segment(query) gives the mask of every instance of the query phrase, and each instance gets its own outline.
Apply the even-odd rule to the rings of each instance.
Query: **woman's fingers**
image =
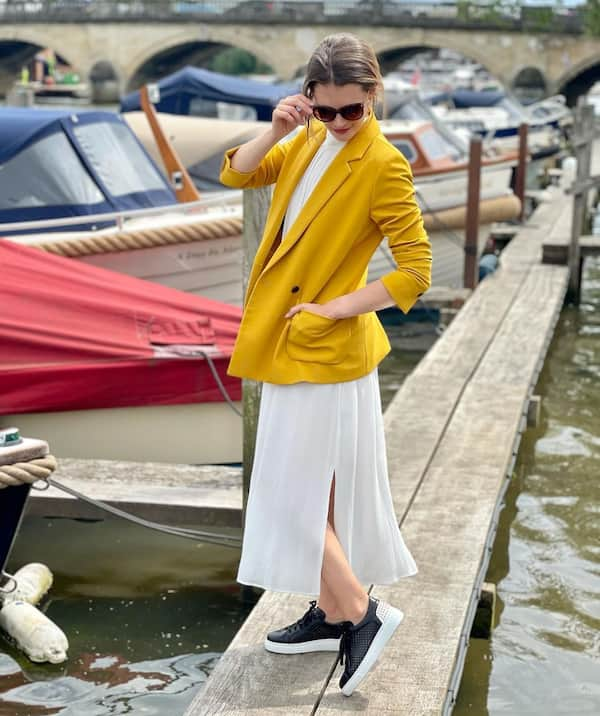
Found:
[[[310,101],[302,95],[292,95],[281,100],[276,108],[286,112],[293,117],[296,122],[303,123],[306,116],[312,116],[312,105]]]

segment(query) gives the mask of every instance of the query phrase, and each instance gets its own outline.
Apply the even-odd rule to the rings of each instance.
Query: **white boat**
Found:
[[[563,99],[557,96],[523,107],[515,98],[500,92],[477,92],[466,90],[455,90],[432,99],[433,104],[432,109],[438,118],[466,139],[472,134],[479,134],[486,146],[505,152],[518,151],[519,135],[519,126],[524,123],[528,125],[528,150],[534,160],[556,154],[561,149],[565,130],[571,121],[571,114]]]

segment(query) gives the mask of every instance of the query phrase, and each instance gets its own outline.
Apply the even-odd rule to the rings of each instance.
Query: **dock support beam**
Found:
[[[581,290],[581,255],[579,241],[583,228],[587,203],[588,190],[586,184],[590,180],[591,157],[594,135],[594,112],[592,106],[583,104],[576,107],[575,122],[576,131],[573,141],[577,163],[577,176],[574,192],[573,215],[571,227],[571,239],[568,256],[569,270],[570,271],[567,298],[577,304],[579,303]]]
[[[471,638],[482,638],[486,639],[490,637],[495,623],[496,599],[496,584],[484,582],[482,585],[479,602],[471,629]]]
[[[540,424],[541,410],[541,396],[537,395],[532,395],[527,407],[527,427],[536,427]]]
[[[251,268],[262,237],[271,198],[271,191],[269,186],[258,189],[243,191],[243,290],[246,297]],[[243,505],[242,524],[244,524],[253,462],[261,392],[261,383],[245,379],[242,381],[243,399]]]
[[[464,249],[465,255],[463,284],[465,288],[475,289],[478,281],[477,269],[478,259],[479,208],[480,198],[480,182],[482,147],[481,137],[475,136],[471,138],[470,147],[468,175],[468,194],[466,222],[465,244]]]
[[[526,180],[528,140],[528,123],[522,123],[519,127],[519,145],[518,150],[519,154],[515,180],[515,194],[519,199],[521,203],[521,208],[518,221],[523,222],[525,211],[525,200]]]

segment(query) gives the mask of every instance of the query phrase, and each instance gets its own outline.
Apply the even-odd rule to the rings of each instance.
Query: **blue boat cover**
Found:
[[[160,100],[155,106],[158,111],[178,115],[189,115],[191,101],[196,98],[254,107],[257,113],[257,120],[270,121],[273,109],[281,98],[299,92],[301,88],[301,80],[289,83],[274,84],[217,73],[204,69],[187,66],[164,78],[157,83],[160,90]],[[139,91],[135,91],[121,99],[121,112],[140,110],[141,107]]]
[[[169,205],[177,202],[173,190],[123,119],[115,113],[100,111],[44,110],[28,108],[0,108],[0,224],[106,213]]]
[[[452,101],[454,105],[457,109],[462,109],[470,107],[489,107],[497,105],[505,96],[504,92],[490,91],[480,91],[461,89],[452,91],[444,92],[429,97],[425,100],[430,104],[438,104],[442,102]]]

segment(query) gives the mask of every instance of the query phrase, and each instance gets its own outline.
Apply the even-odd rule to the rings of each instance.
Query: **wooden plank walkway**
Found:
[[[188,710],[187,716],[236,716],[247,713],[326,716],[343,713],[426,715],[450,712],[459,683],[470,630],[497,525],[498,515],[524,427],[527,405],[563,302],[567,281],[567,267],[541,265],[542,242],[561,214],[563,195],[557,191],[555,201],[543,204],[502,254],[501,268],[479,286],[452,324],[406,380],[385,413],[390,480],[398,522],[420,569],[416,576],[391,587],[374,586],[373,593],[399,606],[405,613],[405,621],[388,646],[383,659],[349,700],[337,688],[336,656],[329,654],[282,656],[265,652],[262,643],[267,630],[295,620],[306,608],[306,598],[268,592],[263,595]]]

